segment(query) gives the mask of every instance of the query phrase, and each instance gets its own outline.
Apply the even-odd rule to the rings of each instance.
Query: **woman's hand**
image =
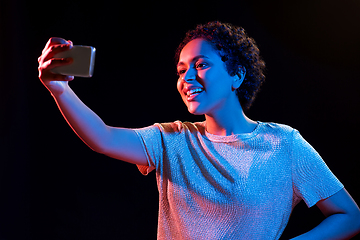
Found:
[[[72,58],[54,58],[55,54],[71,49],[73,45],[71,41],[67,41],[61,38],[56,38],[52,37],[54,38],[50,38],[42,52],[42,55],[38,58],[39,66],[38,68],[39,72],[39,78],[46,88],[54,95],[59,95],[63,93],[68,85],[68,81],[74,80],[74,76],[69,76],[58,74],[51,72],[51,69],[55,68],[55,67],[67,65],[72,63]]]

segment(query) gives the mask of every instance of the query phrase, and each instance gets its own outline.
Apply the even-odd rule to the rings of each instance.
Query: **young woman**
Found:
[[[205,121],[193,123],[176,121],[172,123],[155,124],[141,129],[116,128],[108,126],[76,96],[67,83],[74,77],[55,74],[51,72],[52,68],[72,63],[70,59],[53,59],[54,54],[72,48],[72,42],[58,38],[51,38],[46,45],[39,60],[39,78],[51,93],[64,117],[79,137],[93,150],[121,160],[136,164],[144,175],[155,169],[160,197],[159,208],[158,239],[279,239],[286,225],[292,210],[299,201],[304,200],[309,207],[316,204],[327,218],[320,225],[295,239],[348,239],[360,232],[360,211],[356,204],[340,182],[332,173],[318,154],[301,136],[298,131],[286,125],[253,121],[245,115],[243,109],[248,109],[265,77],[263,73],[265,64],[253,39],[248,37],[242,28],[218,22],[211,22],[188,32],[177,51],[176,58],[179,78],[177,88],[190,113],[205,115]]]

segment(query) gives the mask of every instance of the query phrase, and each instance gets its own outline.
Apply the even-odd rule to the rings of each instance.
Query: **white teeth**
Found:
[[[196,93],[201,92],[204,90],[200,88],[195,88],[197,89],[194,89],[187,91],[187,95],[189,96]]]

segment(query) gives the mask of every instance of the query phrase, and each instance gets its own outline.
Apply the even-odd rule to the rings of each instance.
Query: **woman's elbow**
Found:
[[[355,209],[350,212],[350,211],[344,214],[348,217],[346,218],[346,227],[351,234],[351,238],[360,233],[360,211],[359,209]]]
[[[353,215],[352,217],[352,221],[354,225],[354,226],[356,229],[356,234],[360,233],[360,210],[358,209],[351,215]]]

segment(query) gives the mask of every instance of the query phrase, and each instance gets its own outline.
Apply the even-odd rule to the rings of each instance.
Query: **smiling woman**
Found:
[[[218,22],[213,22],[200,26],[189,32],[177,51],[178,84],[177,88],[190,113],[205,115],[205,121],[192,123],[178,121],[170,123],[155,124],[141,129],[131,129],[111,127],[107,125],[77,97],[68,84],[74,78],[52,73],[50,69],[72,63],[67,59],[55,59],[55,54],[72,48],[72,42],[57,38],[51,38],[39,59],[39,78],[51,93],[66,120],[81,139],[92,149],[114,158],[136,164],[141,172],[146,175],[154,169],[156,172],[159,194],[158,239],[279,239],[285,228],[294,207],[303,199],[309,207],[317,205],[327,218],[320,225],[296,239],[348,239],[360,231],[360,211],[356,204],[316,151],[300,134],[297,130],[282,124],[253,121],[245,115],[243,109],[249,108],[265,78],[263,72],[265,65],[253,40],[247,36],[242,28]]]
[[[180,55],[178,66],[179,77],[177,86],[179,92],[188,108],[190,113],[197,114],[213,115],[216,114],[224,114],[219,112],[228,109],[240,107],[236,96],[235,91],[241,84],[240,79],[238,75],[230,76],[227,72],[226,68],[219,55],[207,41],[201,38],[198,38],[188,43],[184,48]]]
[[[199,25],[193,30],[187,32],[186,36],[176,51],[175,58],[177,64],[179,61],[180,55],[184,47],[191,41],[199,38],[207,40],[207,42],[211,44],[213,48],[217,52],[221,59],[225,64],[228,72],[231,76],[238,74],[240,69],[246,69],[247,73],[245,76],[244,82],[237,91],[237,95],[244,110],[249,109],[265,79],[264,71],[265,69],[265,63],[261,57],[260,52],[254,40],[248,36],[243,28],[215,21],[204,25]]]

